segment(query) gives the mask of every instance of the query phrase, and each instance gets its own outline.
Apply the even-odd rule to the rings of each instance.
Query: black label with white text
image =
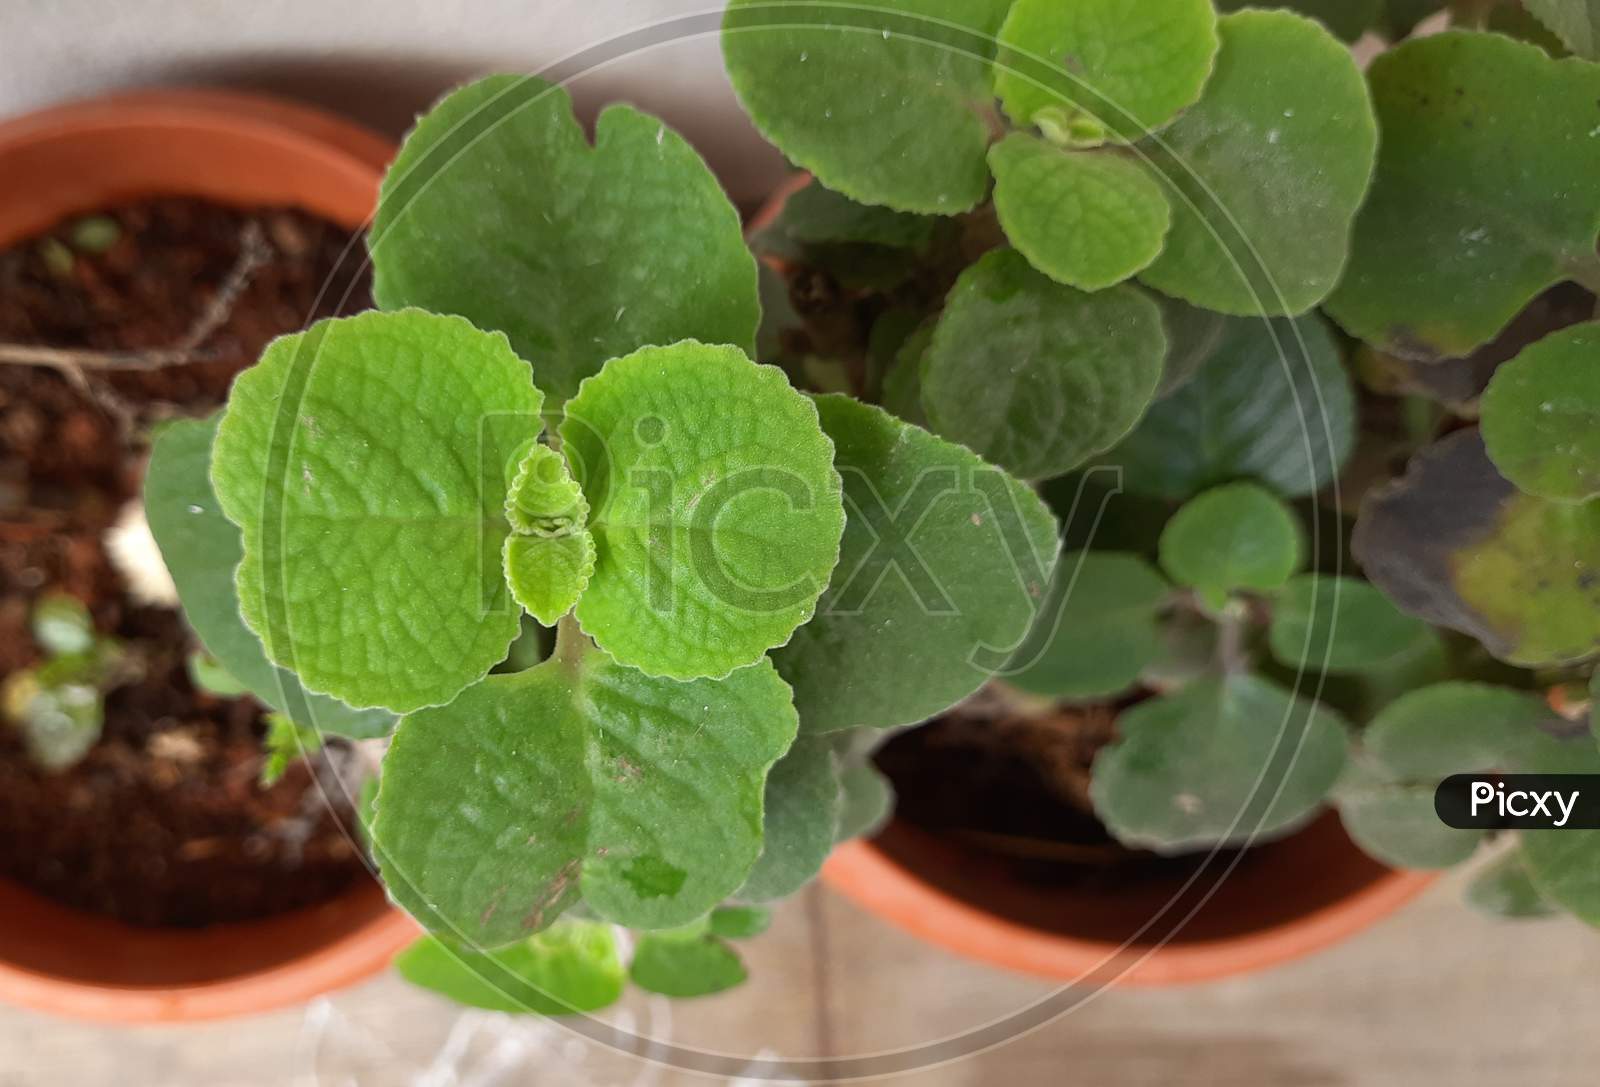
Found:
[[[1433,798],[1436,812],[1442,823],[1455,828],[1491,830],[1600,829],[1600,774],[1495,774],[1456,774],[1441,781]]]

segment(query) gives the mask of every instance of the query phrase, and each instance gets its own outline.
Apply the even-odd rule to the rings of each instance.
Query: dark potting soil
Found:
[[[299,762],[270,790],[258,787],[264,712],[251,698],[221,699],[192,688],[185,664],[193,642],[178,613],[130,598],[101,541],[125,504],[140,492],[146,426],[164,416],[205,414],[220,404],[235,373],[252,363],[269,339],[333,312],[354,312],[371,304],[364,279],[332,279],[350,233],[292,209],[241,211],[193,200],[164,199],[139,203],[69,222],[0,254],[0,343],[117,353],[184,347],[201,331],[192,362],[143,370],[102,370],[85,363],[75,380],[57,369],[0,362],[0,678],[39,660],[27,623],[34,599],[49,592],[68,592],[88,605],[99,633],[116,638],[136,663],[138,677],[106,694],[104,735],[81,762],[61,773],[44,772],[28,758],[16,729],[0,721],[0,874],[64,903],[144,925],[190,926],[264,916],[326,899],[363,876],[364,864],[348,833],[349,809],[332,810],[314,777],[328,779],[351,752],[334,750],[310,764]],[[344,791],[334,786],[325,795],[342,805]]]
[[[876,765],[893,781],[897,798],[896,817],[1006,861],[1019,878],[1039,884],[1110,888],[1153,879],[1185,876],[1199,866],[1205,854],[1168,856],[1128,848],[1115,841],[1095,815],[1089,793],[1090,771],[1096,753],[1116,738],[1116,706],[1057,706],[1047,712],[1025,711],[986,691],[928,724],[896,735],[875,754]]]

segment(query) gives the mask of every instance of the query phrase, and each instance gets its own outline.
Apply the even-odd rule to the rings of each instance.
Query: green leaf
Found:
[[[1367,495],[1351,546],[1368,578],[1403,610],[1426,621],[1470,634],[1501,660],[1530,667],[1581,661],[1600,651],[1600,502],[1577,505],[1551,502],[1519,492],[1496,472],[1476,431],[1462,429],[1416,455],[1401,478]]]
[[[891,782],[868,761],[847,766],[840,775],[843,803],[835,837],[837,842],[874,836],[890,818],[894,803],[894,791]]]
[[[270,663],[259,639],[241,617],[234,575],[243,553],[240,530],[224,516],[210,479],[210,463],[219,415],[206,421],[178,420],[166,424],[155,437],[143,487],[146,518],[177,588],[186,617],[208,652],[228,674],[263,703],[321,731],[362,739],[385,735],[395,722],[393,716],[381,710],[357,710],[333,698],[308,692],[293,674]]]
[[[735,897],[744,902],[769,902],[788,897],[814,879],[833,846],[841,805],[840,781],[831,748],[825,737],[801,736],[772,769],[767,778],[764,801],[762,853]]]
[[[1157,289],[1208,309],[1239,315],[1302,314],[1330,295],[1345,264],[1353,220],[1371,181],[1378,134],[1361,74],[1349,51],[1318,24],[1284,11],[1245,11],[1220,19],[1221,48],[1203,96],[1148,148],[1151,162],[1171,187],[1172,225],[1162,255],[1141,274],[1144,281]]]
[[[1343,41],[1354,42],[1379,22],[1386,0],[1288,0],[1273,6],[1292,10],[1317,20]],[[1217,7],[1219,11],[1230,13],[1246,7],[1261,6],[1250,0],[1218,0]]]
[[[1217,844],[1244,844],[1291,829],[1315,811],[1337,779],[1346,759],[1345,725],[1337,715],[1255,676],[1237,674],[1200,680],[1174,694],[1145,701],[1122,713],[1117,724],[1121,739],[1100,751],[1093,768],[1091,793],[1098,816],[1121,842],[1167,853]]]
[[[1158,183],[1134,160],[1114,153],[1064,150],[1028,134],[1014,133],[990,148],[989,160],[995,176],[994,207],[1007,237],[1033,266],[1061,284],[1092,292],[1120,283],[1150,264],[1159,255],[1172,213]]]
[[[512,597],[543,625],[552,626],[573,607],[595,571],[595,544],[585,527],[590,509],[577,482],[572,479],[560,454],[547,446],[534,443],[517,464],[505,501],[505,512],[513,534],[506,538],[502,555],[503,566]]]
[[[1168,349],[1157,397],[1163,398],[1187,384],[1220,349],[1228,332],[1240,323],[1223,315],[1199,308],[1166,296],[1158,296],[1157,301],[1161,308]]]
[[[61,772],[79,762],[101,736],[104,720],[104,703],[100,692],[92,682],[49,676],[47,667],[42,669],[13,672],[0,685],[0,710],[8,723],[19,729],[30,760],[46,772]],[[74,663],[74,658],[58,658],[54,662]]]
[[[645,344],[695,338],[752,348],[760,315],[755,265],[743,241],[738,215],[699,155],[662,121],[620,104],[601,111],[591,147],[573,114],[566,91],[530,77],[493,76],[455,91],[422,117],[386,176],[369,245],[374,262],[374,296],[385,310],[409,306],[463,315],[480,327],[506,332],[516,353],[533,364],[539,384],[559,403],[607,360]]]
[[[1493,916],[1511,919],[1545,917],[1555,912],[1555,906],[1543,896],[1533,884],[1525,854],[1519,847],[1507,850],[1479,870],[1465,888],[1464,899],[1473,908]]]
[[[851,244],[881,246],[899,249],[920,250],[931,244],[938,219],[931,216],[895,211],[889,208],[859,203],[826,187],[814,179],[786,199],[778,217],[764,233],[781,237],[800,246],[834,244]]]
[[[1303,543],[1300,529],[1287,505],[1264,489],[1248,482],[1215,487],[1188,502],[1170,519],[1161,536],[1159,555],[1163,570],[1179,584],[1196,589],[1211,607],[1219,607],[1229,593],[1241,590],[1265,592],[1281,588],[1303,564]]]
[[[1119,287],[1090,295],[1057,283],[1031,268],[1016,250],[991,251],[960,275],[934,332],[921,372],[922,400],[933,430],[1021,477],[1035,479],[1060,475],[1115,444],[1134,427],[1153,396],[1161,375],[1166,346],[1158,307],[1147,297],[1132,287]]]
[[[92,618],[83,603],[71,595],[57,592],[48,594],[35,602],[30,618],[30,629],[37,646],[50,656],[85,654],[94,646],[95,636]]]
[[[1590,323],[1559,331],[1533,344],[1496,370],[1481,403],[1482,431],[1488,455],[1503,476],[1528,493],[1561,502],[1581,502],[1600,497],[1600,323]]]
[[[1387,863],[1414,868],[1445,868],[1468,858],[1486,837],[1484,831],[1449,828],[1439,821],[1432,801],[1439,781],[1453,774],[1491,771],[1557,773],[1600,768],[1600,753],[1586,736],[1576,742],[1548,730],[1553,715],[1538,696],[1475,682],[1447,681],[1402,694],[1381,711],[1362,734],[1362,771],[1342,781],[1336,797],[1348,831],[1365,850]]]
[[[186,670],[192,683],[196,688],[221,698],[235,698],[249,692],[247,687],[240,682],[206,651],[197,650],[190,653],[186,661]]]
[[[732,0],[724,17],[722,45],[728,75],[743,107],[762,134],[795,163],[813,173],[824,185],[857,201],[912,212],[954,214],[971,208],[983,199],[989,182],[985,154],[990,135],[993,40],[1011,0],[889,0],[862,8],[800,0]]]
[[[1600,60],[1600,0],[1524,0],[1526,8],[1556,35],[1574,54],[1592,60]]]
[[[1028,692],[1063,699],[1095,699],[1119,694],[1133,685],[1145,668],[1161,654],[1160,611],[1173,592],[1165,579],[1142,558],[1133,554],[1081,551],[1060,556],[1050,588],[1026,640],[1009,664],[1020,671],[1002,674],[1007,682]]]
[[[1522,851],[1534,887],[1542,896],[1590,925],[1600,927],[1600,830],[1563,830],[1524,831],[1520,838]]]
[[[1600,98],[1600,67],[1553,60],[1537,47],[1492,34],[1451,32],[1409,41],[1373,61],[1369,75],[1384,136],[1373,190],[1357,221],[1347,275],[1327,306],[1335,318],[1354,335],[1394,355],[1427,360],[1463,356],[1490,339],[1541,291],[1570,277],[1599,278],[1594,246],[1600,225],[1600,194],[1589,181],[1600,172],[1600,149],[1595,104]]]
[[[1040,112],[1091,119],[1111,137],[1129,143],[1167,125],[1180,111],[1196,102],[1210,74],[1218,48],[1217,17],[1209,0],[1015,0],[998,34],[1002,46],[996,66],[995,86],[1007,114],[1018,125],[1038,124]]]
[[[754,906],[724,906],[713,910],[708,919],[708,930],[711,935],[724,939],[737,940],[754,938],[764,933],[771,924],[771,911],[765,908]]]
[[[747,976],[743,963],[734,949],[698,925],[685,932],[648,932],[640,934],[629,971],[633,983],[647,991],[678,998],[687,998],[714,994],[741,984]]]
[[[1134,493],[1174,499],[1186,498],[1210,486],[1240,478],[1253,478],[1290,497],[1313,493],[1334,479],[1354,445],[1354,394],[1332,334],[1321,318],[1306,317],[1291,321],[1230,320],[1215,348],[1186,383],[1151,406],[1134,432],[1102,460],[1123,470],[1124,485]]]
[[[265,789],[280,781],[291,762],[315,753],[322,748],[322,736],[313,728],[303,728],[282,713],[267,714],[267,733],[263,741],[263,761],[258,777],[259,784]]]
[[[977,690],[1003,662],[1027,631],[1049,578],[1054,552],[1055,520],[1034,492],[971,453],[877,409],[840,395],[816,398],[823,426],[832,440],[850,511],[839,563],[815,616],[772,659],[793,687],[804,730],[815,733],[869,726],[881,728],[923,721]]]
[[[576,608],[583,629],[619,661],[647,672],[679,679],[726,675],[786,643],[797,626],[809,620],[837,562],[845,518],[832,444],[819,426],[816,409],[775,367],[755,365],[737,349],[686,342],[666,347],[648,347],[611,362],[569,402],[561,430],[563,449],[589,501],[596,552],[594,575]]]
[[[792,742],[797,724],[788,688],[766,661],[717,681],[676,682],[651,677],[616,663],[597,649],[567,645],[552,660],[523,673],[490,676],[446,706],[416,713],[401,721],[386,757],[374,833],[385,884],[396,901],[428,927],[488,948],[509,943],[549,926],[580,894],[598,916],[634,928],[669,928],[701,917],[741,886],[761,850],[762,798],[767,771]]]
[[[1269,634],[1270,648],[1279,661],[1293,668],[1302,664],[1315,672],[1341,673],[1378,669],[1412,651],[1430,632],[1423,623],[1400,612],[1376,587],[1357,579],[1307,573],[1291,579],[1275,599]]]
[[[506,594],[498,558],[506,532],[504,472],[513,452],[539,433],[542,396],[502,335],[480,332],[462,319],[408,310],[319,322],[307,332],[274,340],[257,365],[236,379],[215,442],[211,476],[224,514],[241,529],[245,553],[237,577],[241,613],[274,662],[297,673],[306,686],[358,706],[382,706],[400,713],[445,702],[503,658],[520,625]]]
[[[622,994],[625,976],[613,930],[609,924],[565,919],[548,929],[493,952],[469,950],[433,936],[424,936],[395,958],[395,968],[406,981],[439,993],[460,1004],[497,1011],[551,1015],[592,1012],[613,1004]]]

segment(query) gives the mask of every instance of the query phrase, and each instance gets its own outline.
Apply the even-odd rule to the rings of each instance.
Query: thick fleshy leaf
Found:
[[[613,928],[609,924],[565,919],[549,928],[492,953],[472,950],[434,936],[424,936],[395,958],[394,967],[408,982],[435,991],[459,1004],[496,1011],[550,1015],[592,1012],[608,1006],[621,997],[626,977]]]
[[[1600,225],[1600,191],[1591,182],[1600,172],[1600,139],[1594,136],[1600,69],[1590,64],[1554,61],[1537,47],[1494,34],[1451,32],[1410,41],[1374,60],[1369,76],[1384,136],[1373,190],[1356,223],[1348,272],[1327,308],[1349,332],[1392,354],[1424,360],[1462,356],[1489,340],[1541,291],[1570,277],[1600,286],[1595,244]]]
[[[1008,240],[1033,266],[1056,281],[1086,291],[1097,291],[1124,281],[1151,263],[1159,254],[1172,214],[1157,180],[1132,158],[1107,151],[1092,152],[1061,149],[1033,135],[1015,132],[990,149],[989,160],[995,176],[994,207]]]
[[[1551,502],[1520,492],[1494,470],[1477,430],[1460,430],[1416,455],[1403,477],[1366,496],[1351,545],[1367,576],[1402,609],[1429,622],[1471,634],[1496,656],[1517,665],[1534,666],[1580,661],[1600,650],[1600,502],[1578,505]]]
[[[1158,616],[1173,590],[1164,578],[1139,555],[1084,551],[1062,554],[1033,628],[1002,676],[1010,684],[1033,693],[1063,699],[1103,698],[1123,692],[1134,684],[1146,667],[1162,653]]]
[[[1487,453],[1502,475],[1527,493],[1562,502],[1581,502],[1600,497],[1600,324],[1590,323],[1557,332],[1532,345],[1496,370],[1481,404],[1482,431]]]
[[[1167,524],[1160,538],[1159,554],[1162,567],[1178,584],[1195,588],[1212,607],[1220,607],[1230,593],[1241,590],[1264,592],[1281,588],[1302,565],[1304,547],[1298,522],[1285,504],[1268,491],[1252,483],[1234,483],[1208,490],[1185,504]]]
[[[737,952],[702,925],[693,925],[684,930],[640,933],[629,970],[630,979],[641,989],[670,997],[685,998],[709,995],[737,986],[747,978],[746,970]]]
[[[914,250],[925,248],[933,239],[938,219],[932,216],[897,211],[886,207],[859,203],[826,187],[814,179],[808,184],[787,197],[778,217],[762,236],[776,236],[801,247],[815,245],[865,245]]]
[[[708,931],[713,935],[724,939],[737,940],[754,938],[762,934],[770,927],[772,913],[766,908],[754,906],[724,906],[713,910],[708,919]]]
[[[1015,0],[1000,31],[1001,50],[997,59],[995,85],[1007,115],[1018,125],[1054,125],[1081,118],[1092,122],[1110,138],[1130,143],[1165,125],[1199,98],[1218,50],[1217,17],[1209,0]]]
[[[894,802],[894,791],[889,779],[868,761],[848,766],[841,773],[842,796],[843,802],[836,837],[837,842],[872,836],[887,823],[892,813]]]
[[[1362,76],[1348,49],[1318,24],[1285,11],[1246,11],[1224,17],[1219,24],[1222,42],[1214,73],[1199,102],[1179,117],[1148,150],[1152,163],[1170,184],[1173,221],[1162,255],[1141,274],[1146,284],[1210,310],[1241,315],[1303,314],[1330,294],[1344,268],[1353,221],[1371,182],[1378,133]]]
[[[1354,42],[1368,30],[1379,24],[1385,9],[1385,0],[1288,0],[1270,5],[1295,11],[1317,20],[1344,41]],[[1243,8],[1264,6],[1251,0],[1217,0],[1218,11],[1229,13]],[[1403,4],[1414,4],[1417,0],[1403,0]]]
[[[1574,54],[1592,60],[1600,59],[1600,0],[1525,0],[1525,7],[1557,36]]]
[[[1525,831],[1521,836],[1521,848],[1533,885],[1542,896],[1591,925],[1600,927],[1600,830],[1563,830]]]
[[[1049,280],[1012,249],[991,251],[962,273],[948,300],[923,361],[921,387],[923,404],[934,431],[1027,480],[1061,475],[1117,443],[1132,428],[1153,397],[1161,375],[1166,346],[1159,308],[1136,288],[1124,287],[1088,294]]]
[[[859,8],[804,0],[732,0],[723,23],[723,54],[733,87],[757,128],[793,162],[812,172],[827,187],[864,203],[923,213],[952,214],[972,208],[984,197],[989,179],[984,154],[990,139],[994,38],[1011,0],[892,0]]]
[[[1405,693],[1385,707],[1363,732],[1361,771],[1341,782],[1337,801],[1348,829],[1362,847],[1383,861],[1405,867],[1428,868],[1448,867],[1469,857],[1486,836],[1483,831],[1449,828],[1434,813],[1433,796],[1439,781],[1451,774],[1496,771],[1540,773],[1583,772],[1600,768],[1600,753],[1587,735],[1567,736],[1539,696],[1482,683],[1447,681]]]
[[[555,402],[566,399],[608,359],[643,345],[694,338],[752,349],[760,313],[755,265],[743,241],[739,217],[701,158],[680,136],[657,119],[620,104],[601,111],[591,147],[573,114],[566,91],[530,77],[494,76],[455,91],[422,117],[388,172],[369,244],[374,262],[374,296],[385,309],[413,306],[465,316],[480,327],[505,332]]]
[[[744,902],[767,902],[785,898],[815,878],[833,845],[841,806],[840,780],[831,747],[825,737],[801,736],[769,773],[765,790],[762,852],[746,881],[734,897]]]
[[[239,529],[223,515],[210,480],[210,464],[218,416],[205,421],[179,420],[163,426],[154,441],[144,485],[145,515],[179,593],[185,615],[209,653],[230,678],[265,704],[312,728],[358,739],[385,735],[395,723],[392,715],[382,710],[357,710],[330,697],[308,693],[293,675],[269,662],[260,640],[241,618],[234,574],[243,553]]]
[[[401,721],[385,761],[373,833],[385,883],[394,899],[430,929],[484,948],[505,945],[548,926],[579,897],[601,918],[638,928],[669,928],[701,918],[742,884],[760,852],[762,799],[767,771],[792,742],[797,726],[788,688],[767,662],[716,681],[673,682],[623,667],[595,648],[563,646],[552,660],[523,673],[491,676],[443,707],[421,711]]]
[[[1027,631],[1047,585],[1054,556],[1056,521],[1031,489],[962,448],[850,398],[831,394],[816,399],[823,426],[834,444],[849,509],[840,562],[815,615],[772,659],[793,688],[804,731],[829,732],[862,726],[887,727],[923,721],[975,691],[999,668]]]
[[[720,676],[755,662],[810,618],[836,564],[845,518],[832,444],[819,426],[816,408],[775,367],[754,365],[739,349],[691,342],[646,348],[612,361],[569,402],[561,430],[564,452],[587,497],[596,552],[595,571],[576,608],[582,628],[621,663],[677,679]]]
[[[1544,917],[1556,912],[1556,907],[1540,893],[1533,883],[1526,858],[1519,846],[1509,849],[1477,871],[1463,892],[1464,901],[1474,908],[1492,916],[1511,919]]]
[[[1354,394],[1337,345],[1325,323],[1313,316],[1291,321],[1231,320],[1210,354],[1190,379],[1151,406],[1133,433],[1102,460],[1123,470],[1124,485],[1132,492],[1176,499],[1186,498],[1212,485],[1252,477],[1289,497],[1313,493],[1332,480],[1349,455],[1354,441]]]
[[[326,321],[270,344],[259,363],[236,379],[215,442],[211,477],[225,515],[241,528],[244,552],[237,579],[242,614],[274,662],[297,673],[308,689],[330,694],[356,706],[381,706],[400,712],[445,702],[503,658],[520,625],[500,571],[499,554],[505,534],[505,470],[513,452],[540,432],[542,395],[502,335],[481,332],[463,319],[408,310]]]
[[[1368,583],[1356,579],[1318,574],[1307,574],[1292,578],[1274,600],[1268,641],[1275,657],[1285,665],[1332,673],[1355,672],[1378,669],[1413,651],[1430,633],[1425,624],[1400,612],[1380,591]]]
[[[1347,741],[1344,723],[1335,713],[1252,675],[1202,679],[1172,694],[1140,703],[1119,716],[1119,740],[1101,751],[1094,763],[1091,793],[1097,814],[1121,842],[1167,853],[1220,844],[1244,844],[1291,829],[1319,808],[1345,765]]]

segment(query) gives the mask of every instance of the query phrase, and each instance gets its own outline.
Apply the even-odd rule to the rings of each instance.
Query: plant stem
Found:
[[[577,671],[581,661],[589,646],[589,640],[579,626],[574,613],[569,612],[558,621],[556,631],[556,641],[553,656],[563,667],[570,671]]]

